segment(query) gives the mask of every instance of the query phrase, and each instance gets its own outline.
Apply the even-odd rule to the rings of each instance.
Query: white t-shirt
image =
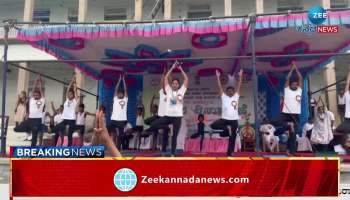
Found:
[[[174,117],[182,117],[183,115],[183,106],[184,96],[186,92],[187,88],[183,85],[176,91],[173,91],[171,87],[168,84],[165,89],[167,98],[165,115],[167,116]]]
[[[239,109],[239,95],[237,92],[231,97],[227,96],[224,92],[221,97],[222,103],[222,119],[231,120],[239,120],[238,107]]]
[[[292,90],[288,87],[287,86],[284,90],[284,101],[283,108],[282,112],[288,114],[300,114],[301,112],[301,104],[302,90],[299,86],[295,91]]]
[[[338,105],[345,105],[345,95],[342,96],[338,95]]]
[[[167,103],[167,97],[164,93],[162,88],[160,91],[159,89],[159,101],[158,112],[158,116],[162,117],[165,116]]]
[[[350,118],[350,92],[348,91],[347,90],[344,94],[345,104],[345,118]]]
[[[81,125],[79,126],[85,125],[86,119],[86,113],[84,112],[80,113],[82,112],[78,112],[76,115],[76,125]]]
[[[63,121],[62,116],[62,115],[60,112],[58,115],[57,113],[54,117],[54,125],[56,125],[62,122]]]
[[[76,112],[77,100],[75,99],[70,100],[67,98],[64,104],[64,109],[62,114],[62,118],[68,120],[75,120],[76,118]]]
[[[40,118],[42,119],[44,115],[44,113],[45,99],[43,98],[37,100],[32,97],[31,97],[29,101],[29,118]]]
[[[127,121],[127,107],[128,99],[129,98],[125,97],[121,99],[120,99],[116,96],[114,97],[113,106],[113,111],[111,116],[111,120],[120,121]]]
[[[302,129],[302,137],[306,137],[307,132],[313,129],[314,125],[315,124],[305,123]]]
[[[144,125],[144,121],[142,116],[137,116],[136,121],[136,126],[143,126]]]

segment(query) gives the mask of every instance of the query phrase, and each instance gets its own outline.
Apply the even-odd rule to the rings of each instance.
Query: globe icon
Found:
[[[116,188],[120,191],[124,192],[128,192],[135,188],[135,187],[137,183],[137,177],[136,173],[132,170],[128,168],[121,168],[115,173],[114,178],[114,184]]]

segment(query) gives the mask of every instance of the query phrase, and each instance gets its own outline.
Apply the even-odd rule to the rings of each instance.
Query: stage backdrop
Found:
[[[208,125],[221,116],[221,101],[218,94],[218,88],[217,81],[215,76],[203,77],[198,77],[190,73],[189,78],[190,82],[190,86],[186,93],[185,97],[184,106],[184,117],[188,130],[188,134],[191,135],[196,130],[197,114],[205,114],[206,124]],[[254,122],[253,94],[252,91],[252,80],[248,80],[244,82],[241,91],[241,95],[239,107],[239,112],[241,116],[240,124],[244,123],[246,115],[250,113],[250,122]],[[149,116],[149,103],[153,95],[157,95],[157,103],[159,97],[158,92],[160,88],[160,75],[146,75],[143,79],[144,93],[143,100],[146,106],[147,116]],[[224,83],[225,83],[224,88],[230,84],[225,78]],[[175,76],[181,78],[180,74]]]

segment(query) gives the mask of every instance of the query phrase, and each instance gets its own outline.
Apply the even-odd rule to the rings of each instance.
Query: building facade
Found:
[[[118,21],[135,20],[169,19],[200,18],[212,16],[237,16],[246,15],[250,13],[270,13],[285,12],[289,10],[296,11],[306,10],[311,7],[317,5],[321,5],[326,8],[349,8],[350,4],[350,0],[237,0],[0,0],[0,20],[15,19],[19,21],[70,22]],[[55,60],[55,58],[28,45],[15,40],[15,30],[11,30],[10,35],[9,60],[14,61],[18,61],[21,66],[56,78],[63,81],[68,82],[74,73],[78,74],[78,85],[84,89],[93,93],[97,94],[97,81],[81,75],[79,71],[76,71],[64,63],[44,62],[30,62],[40,60]],[[29,91],[36,75],[25,70],[19,69],[10,65],[8,71],[7,100],[6,114],[13,118],[17,95],[22,90]],[[312,92],[343,78],[347,72],[349,56],[343,56],[338,58],[322,70],[312,75],[310,79]],[[47,102],[54,102],[57,106],[63,103],[65,90],[64,85],[48,79],[45,79],[44,85]],[[336,111],[336,89],[335,85],[324,92],[315,95],[323,95],[327,100],[329,106],[332,111]],[[96,96],[86,94],[84,100],[85,104],[89,111],[93,111],[96,106]],[[3,55],[3,42],[0,45],[0,55]],[[4,32],[0,28],[0,38],[3,38]],[[3,67],[0,71],[2,74]]]

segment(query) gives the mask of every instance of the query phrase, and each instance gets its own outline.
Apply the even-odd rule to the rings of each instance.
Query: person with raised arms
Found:
[[[165,116],[158,119],[151,124],[150,130],[157,130],[162,129],[166,126],[172,124],[173,128],[172,142],[171,147],[171,155],[175,157],[175,153],[177,144],[177,136],[179,132],[181,126],[181,122],[183,115],[183,106],[184,96],[188,87],[188,78],[186,74],[182,68],[180,63],[175,62],[167,73],[164,77],[163,86],[165,93],[166,101],[166,105],[164,114]],[[179,79],[172,79],[169,85],[169,78],[171,74],[175,68],[179,69],[181,71],[184,81],[181,86]],[[167,137],[167,133],[164,133],[163,138]],[[159,100],[162,101],[162,99]],[[164,139],[163,142],[164,144]]]
[[[289,135],[287,145],[288,149],[287,154],[290,155],[294,155],[296,151],[296,136],[299,124],[299,116],[301,113],[301,102],[302,96],[303,78],[301,74],[296,66],[294,61],[290,70],[287,76],[285,84],[283,104],[281,120],[282,122],[287,123]],[[291,77],[294,70],[297,74],[297,79],[292,80]]]
[[[36,146],[37,143],[38,133],[42,125],[42,119],[44,115],[45,105],[45,98],[43,93],[41,76],[38,76],[36,80],[35,81],[32,93],[32,95],[29,100],[29,111],[28,118],[17,125],[14,129],[15,132],[31,132],[32,135],[31,146]]]
[[[221,118],[215,121],[210,125],[212,129],[219,130],[223,130],[223,136],[229,136],[229,141],[227,153],[227,156],[231,156],[234,150],[236,137],[237,133],[239,117],[239,113],[238,113],[240,93],[242,83],[243,73],[242,68],[239,72],[239,79],[236,86],[236,90],[234,87],[230,86],[227,87],[225,93],[221,83],[220,77],[220,73],[217,69],[216,73],[219,90],[219,94],[221,98],[222,105],[222,109]]]
[[[76,78],[74,75],[67,89],[66,95],[66,99],[63,105],[62,120],[62,122],[58,124],[53,128],[52,132],[56,134],[57,135],[59,135],[59,132],[65,132],[66,128],[67,125],[68,127],[68,146],[72,146],[73,140],[73,134],[76,128],[76,113],[79,97],[77,94],[77,91]]]
[[[128,99],[127,86],[125,82],[125,76],[120,75],[118,82],[115,89],[115,92],[113,100],[113,109],[111,117],[111,121],[108,127],[109,133],[112,133],[113,137],[113,139],[114,143],[117,137],[117,148],[121,150],[122,149],[126,149],[129,147],[126,147],[124,143],[123,143],[125,135],[124,133],[124,129],[127,123],[127,113]],[[121,81],[123,81],[124,87],[124,91],[119,88]],[[118,133],[115,132],[117,131]]]
[[[164,78],[166,73],[166,69],[165,68],[161,78],[160,84],[160,88],[158,92],[159,94],[159,103],[158,105],[154,103],[155,96],[152,97],[150,108],[150,112],[152,113],[152,117],[148,118],[145,120],[145,124],[151,126],[150,128],[144,131],[147,132],[153,132],[154,137],[153,142],[153,149],[156,149],[157,142],[157,138],[159,131],[159,129],[155,129],[150,125],[154,122],[160,118],[164,117],[167,103],[167,99],[166,94],[164,87]],[[166,152],[166,149],[168,141],[168,137],[169,127],[168,125],[164,125],[163,127],[158,127],[163,130],[162,152]]]

